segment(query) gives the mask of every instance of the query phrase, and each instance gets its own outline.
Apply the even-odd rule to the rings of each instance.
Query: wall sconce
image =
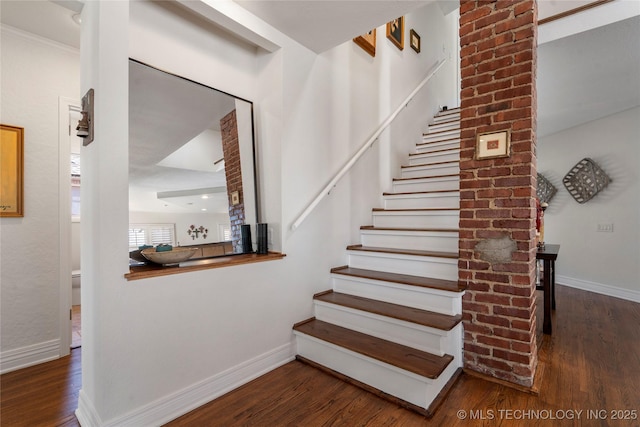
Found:
[[[77,125],[76,129],[78,137],[82,137],[84,139],[83,146],[86,146],[93,142],[94,136],[94,89],[89,89],[89,90],[82,99],[82,110],[81,112],[82,116]]]

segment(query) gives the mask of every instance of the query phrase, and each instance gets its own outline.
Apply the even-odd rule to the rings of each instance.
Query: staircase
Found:
[[[430,417],[460,374],[462,365],[462,296],[465,292],[458,284],[459,160],[459,109],[439,112],[401,172],[401,177],[393,180],[393,192],[383,194],[384,208],[372,210],[372,225],[361,226],[361,244],[346,247],[350,265],[331,269],[332,289],[313,296],[315,317],[294,325],[298,359],[331,373],[347,381]]]

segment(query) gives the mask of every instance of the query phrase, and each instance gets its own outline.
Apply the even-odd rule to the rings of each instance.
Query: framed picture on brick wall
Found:
[[[510,153],[510,133],[509,129],[504,131],[479,134],[477,137],[476,152],[476,160],[499,158],[504,157],[509,157]]]

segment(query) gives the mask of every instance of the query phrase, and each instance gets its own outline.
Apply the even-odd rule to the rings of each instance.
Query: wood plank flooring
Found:
[[[171,422],[167,426],[373,426],[430,426],[465,427],[474,426],[526,427],[585,426],[640,427],[640,304],[557,285],[557,309],[554,313],[554,334],[544,338],[538,355],[545,366],[539,397],[463,374],[433,418],[427,419],[297,361],[289,363]],[[72,412],[77,405],[77,396],[80,385],[80,351],[74,349],[70,357],[10,373],[1,376],[0,426],[78,426]],[[634,409],[637,415],[635,420],[613,420],[612,415],[631,416]]]

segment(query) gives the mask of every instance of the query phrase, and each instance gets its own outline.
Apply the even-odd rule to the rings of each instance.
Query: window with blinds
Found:
[[[222,241],[231,241],[232,239],[231,234],[231,230],[229,225],[221,224],[218,225],[219,231],[219,240]]]
[[[128,233],[129,237],[129,249],[132,250],[138,249],[141,245],[149,245],[156,246],[160,244],[166,244],[175,245],[175,224],[130,224]]]

